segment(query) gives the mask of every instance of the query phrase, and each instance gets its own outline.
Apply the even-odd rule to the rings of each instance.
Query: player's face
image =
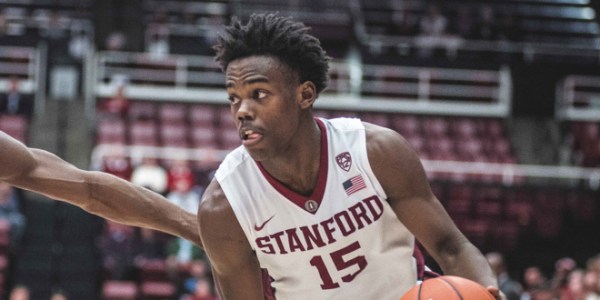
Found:
[[[285,155],[285,150],[292,147],[292,137],[298,132],[299,116],[299,107],[297,103],[297,97],[299,84],[297,77],[287,65],[283,64],[276,58],[265,56],[252,56],[231,61],[226,71],[226,86],[233,115],[243,144],[254,159],[260,161],[278,155]]]

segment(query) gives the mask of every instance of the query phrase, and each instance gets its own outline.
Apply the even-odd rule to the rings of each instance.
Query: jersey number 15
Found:
[[[341,276],[341,280],[344,282],[350,282],[368,265],[364,255],[361,255],[350,258],[345,258],[343,257],[361,248],[361,247],[358,241],[329,254],[338,272],[341,272],[355,265],[359,268],[355,272],[347,274]],[[329,271],[328,271],[322,256],[318,255],[311,258],[310,263],[313,266],[317,269],[322,281],[321,287],[323,290],[338,288],[340,283],[334,282]]]

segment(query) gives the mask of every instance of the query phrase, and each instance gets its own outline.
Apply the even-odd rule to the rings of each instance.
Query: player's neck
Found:
[[[277,158],[271,159],[262,163],[265,170],[272,176],[292,190],[300,194],[308,195],[312,193],[317,183],[320,168],[321,146],[321,132],[319,127],[314,120],[306,128],[300,129],[304,132],[295,144],[291,146],[286,155],[282,155]]]

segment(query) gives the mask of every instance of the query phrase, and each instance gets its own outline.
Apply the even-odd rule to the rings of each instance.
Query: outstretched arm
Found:
[[[202,246],[199,236],[196,216],[167,201],[163,196],[112,175],[106,173],[81,170],[59,158],[55,155],[43,150],[29,148],[4,133],[0,131],[0,179],[14,186],[44,195],[53,199],[63,201],[77,206],[88,212],[116,222],[134,226],[144,227],[161,231],[178,236],[193,242],[198,246]]]

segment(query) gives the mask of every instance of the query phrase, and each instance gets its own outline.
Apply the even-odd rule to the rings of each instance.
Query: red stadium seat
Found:
[[[176,288],[172,283],[168,282],[162,282],[148,281],[141,284],[141,294],[144,299],[171,299],[175,296]]]
[[[489,235],[490,229],[490,224],[487,220],[481,219],[466,219],[456,223],[460,230],[476,245],[480,247],[486,244]]]
[[[180,124],[163,124],[160,128],[160,135],[163,146],[170,147],[176,147],[185,148],[189,147],[189,143],[187,137],[188,129],[186,125]]]
[[[190,135],[193,147],[196,148],[217,148],[216,139],[216,132],[214,128],[210,127],[192,127],[190,130]]]
[[[482,135],[493,138],[504,136],[504,132],[502,127],[501,120],[497,119],[486,119],[483,123],[483,131]]]
[[[205,105],[193,105],[190,109],[189,116],[190,122],[192,126],[213,127],[215,118],[215,110],[213,106]]]
[[[147,102],[135,101],[130,104],[128,111],[128,118],[131,120],[142,120],[154,119],[156,116],[156,103]]]
[[[185,123],[186,119],[187,112],[188,106],[184,104],[174,103],[167,103],[159,106],[159,118],[162,124],[181,124]]]
[[[217,109],[217,113],[219,122],[219,127],[222,128],[236,128],[236,126],[234,120],[234,116],[233,116],[229,107],[221,107]]]
[[[0,115],[0,130],[4,131],[5,133],[22,142],[26,142],[26,137],[28,126],[28,122],[26,116],[14,115]]]
[[[167,265],[164,259],[148,259],[141,262],[138,266],[140,273],[140,278],[141,282],[156,282],[167,281],[168,279]]]
[[[455,141],[455,148],[457,153],[460,160],[465,161],[484,161],[486,160],[483,153],[482,154],[483,146],[482,141],[474,137],[462,139]]]
[[[403,115],[395,115],[391,117],[391,127],[398,132],[405,136],[421,135],[420,130],[421,132],[421,125],[419,120],[417,117],[410,115],[407,116]]]
[[[466,139],[471,138],[477,135],[478,131],[476,122],[472,119],[468,118],[459,118],[454,120],[451,124],[451,130],[453,135],[461,139]]]
[[[365,113],[361,115],[361,120],[367,122],[385,127],[389,127],[390,125],[390,120],[387,114],[379,113]]]
[[[98,124],[97,131],[97,135],[96,144],[126,144],[127,140],[126,135],[126,126],[124,121],[120,119],[114,119],[102,119]]]
[[[137,299],[138,293],[138,288],[134,281],[106,281],[103,285],[102,291],[103,299],[108,300],[133,300]]]
[[[491,227],[491,238],[492,244],[495,249],[502,251],[506,251],[514,249],[518,242],[519,238],[520,230],[519,225],[511,221],[503,221],[505,222],[498,223]]]
[[[133,121],[129,128],[129,132],[130,140],[132,145],[137,145],[154,146],[158,145],[157,138],[157,128],[156,124],[152,121]]]
[[[449,122],[445,118],[441,117],[431,117],[424,119],[422,123],[424,134],[429,138],[448,137]]]
[[[222,149],[233,149],[241,145],[241,140],[238,132],[237,129],[233,128],[222,128],[219,135],[220,137],[220,144]]]
[[[429,157],[434,160],[459,160],[454,150],[454,146],[452,141],[448,138],[444,136],[440,136],[436,138],[434,138],[427,136],[428,140],[426,141],[427,145],[427,149],[429,153]]]

